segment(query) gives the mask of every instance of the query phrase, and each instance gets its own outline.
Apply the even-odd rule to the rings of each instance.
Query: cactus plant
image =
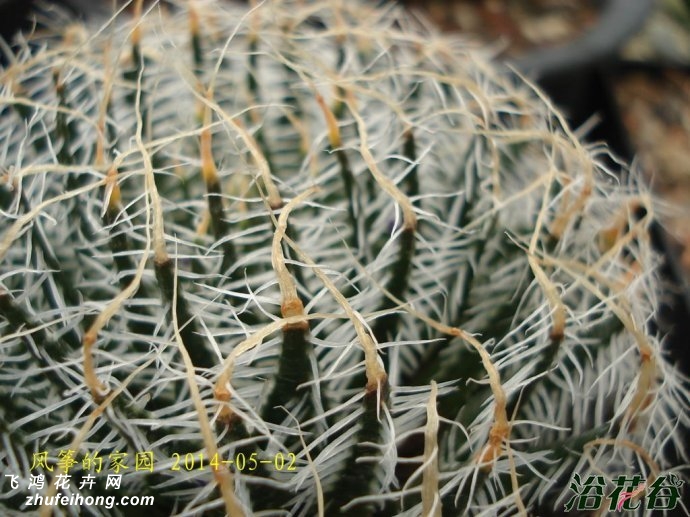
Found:
[[[491,63],[489,52],[442,35],[395,7],[340,1],[270,1],[244,6],[207,0],[145,5],[141,2],[95,25],[67,24],[56,10],[31,36],[19,38],[1,75],[0,142],[2,161],[0,244],[0,422],[3,507],[23,510],[29,494],[55,495],[58,474],[75,478],[65,494],[89,496],[118,493],[98,478],[91,488],[76,483],[103,459],[102,477],[119,458],[130,462],[119,470],[122,494],[154,496],[160,514],[425,515],[547,513],[567,503],[572,476],[638,474],[649,479],[682,463],[682,429],[687,428],[687,385],[665,355],[662,338],[650,330],[659,297],[658,262],[646,233],[655,205],[633,171],[614,175],[605,145],[584,145],[545,98],[525,80]],[[47,474],[46,488],[30,487],[31,475]],[[91,506],[84,512],[111,514],[128,509]]]

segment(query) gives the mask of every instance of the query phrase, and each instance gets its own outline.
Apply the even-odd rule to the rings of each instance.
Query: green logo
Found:
[[[615,486],[609,494],[605,496],[606,484],[604,476],[589,475],[584,481],[576,472],[568,488],[575,493],[564,506],[566,512],[573,510],[596,510],[600,508],[605,500],[609,502],[608,511],[637,510],[642,504],[647,510],[658,509],[670,510],[675,508],[681,496],[681,487],[684,481],[674,474],[662,475],[657,477],[649,483],[639,475],[630,476],[620,475],[614,479]],[[646,491],[644,498],[636,497]]]

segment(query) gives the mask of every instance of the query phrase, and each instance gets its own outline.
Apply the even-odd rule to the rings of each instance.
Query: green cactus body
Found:
[[[394,7],[374,7],[353,2],[265,2],[251,7],[201,0],[135,9],[92,27],[71,26],[61,32],[39,31],[20,45],[1,74],[0,147],[2,162],[0,245],[0,466],[20,483],[13,492],[3,476],[1,506],[23,509],[31,474],[46,473],[49,496],[56,475],[67,470],[76,479],[89,473],[87,458],[127,452],[131,467],[120,472],[123,493],[154,496],[158,513],[254,515],[430,515],[544,513],[563,507],[572,476],[638,474],[650,478],[669,468],[687,422],[688,389],[665,357],[660,338],[645,331],[657,305],[656,259],[645,234],[653,214],[651,198],[631,173],[618,178],[606,169],[606,149],[582,144],[543,98],[525,82],[491,65],[477,48],[442,37]],[[82,496],[112,494],[98,478],[95,487],[69,490]],[[133,468],[136,454],[153,453],[152,470]],[[52,472],[33,464],[42,451]],[[71,450],[78,462],[69,470],[64,460]],[[91,513],[127,512],[91,506]]]

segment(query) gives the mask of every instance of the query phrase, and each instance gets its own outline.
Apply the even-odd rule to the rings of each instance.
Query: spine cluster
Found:
[[[529,83],[493,66],[479,48],[442,37],[395,7],[345,1],[270,1],[244,6],[210,0],[145,5],[141,1],[99,25],[40,30],[19,42],[0,75],[0,208],[0,428],[2,469],[19,476],[21,489],[0,504],[17,510],[28,493],[34,452],[48,450],[48,464],[56,465],[60,451],[150,453],[157,460],[151,472],[123,471],[123,488],[154,497],[163,513],[250,515],[262,511],[306,515],[420,515],[547,512],[564,504],[571,477],[603,473],[610,478],[635,472],[650,478],[673,466],[687,424],[688,387],[665,358],[660,337],[648,331],[658,303],[657,261],[647,235],[654,204],[633,173],[614,174],[604,145],[584,145]],[[207,468],[174,469],[189,455]],[[99,496],[99,487],[80,495]]]

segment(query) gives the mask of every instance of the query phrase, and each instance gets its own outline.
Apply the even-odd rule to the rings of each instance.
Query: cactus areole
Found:
[[[0,75],[0,420],[1,509],[31,511],[27,499],[41,494],[40,512],[51,514],[50,496],[150,496],[158,515],[506,515],[560,511],[572,496],[570,480],[638,475],[650,482],[682,463],[682,430],[687,427],[687,386],[664,354],[663,338],[648,331],[659,300],[658,262],[646,232],[655,212],[652,198],[633,172],[613,174],[605,145],[583,144],[538,90],[512,72],[491,63],[487,50],[440,35],[396,6],[350,1],[267,1],[245,5],[210,0],[178,1],[162,4],[137,3],[107,19],[78,26],[50,10],[31,33],[18,38]],[[126,515],[127,507],[69,504],[62,509],[70,515]],[[119,474],[120,489],[106,488],[106,474]],[[73,477],[69,490],[54,482],[64,473]],[[89,486],[78,482],[90,473],[96,481]],[[43,474],[45,487],[29,483]]]

